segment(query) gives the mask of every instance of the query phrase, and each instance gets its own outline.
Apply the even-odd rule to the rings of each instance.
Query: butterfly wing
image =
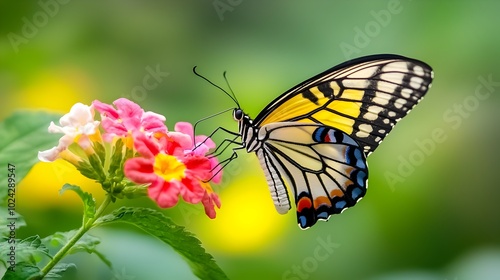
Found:
[[[366,193],[368,173],[365,156],[361,147],[349,135],[335,128],[316,124],[307,124],[292,122],[281,122],[266,125],[260,128],[258,138],[263,140],[261,148],[256,151],[266,176],[276,208],[281,213],[285,213],[291,208],[285,186],[285,181],[293,193],[296,205],[299,226],[304,229],[312,226],[319,220],[327,220],[331,215],[340,213],[347,208],[356,204]]]
[[[366,155],[374,151],[379,144],[392,129],[392,127],[418,103],[430,87],[433,75],[431,67],[420,61],[396,55],[376,55],[359,58],[336,66],[296,86],[283,94],[268,105],[254,120],[254,125],[261,126],[278,122],[292,122],[315,123],[337,128],[356,140],[362,147]]]

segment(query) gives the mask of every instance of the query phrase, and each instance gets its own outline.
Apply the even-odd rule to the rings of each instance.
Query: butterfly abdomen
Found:
[[[291,208],[289,197],[286,188],[278,170],[278,166],[273,163],[262,149],[256,150],[256,153],[260,164],[265,174],[266,181],[267,181],[273,202],[278,213],[283,214],[287,213]]]

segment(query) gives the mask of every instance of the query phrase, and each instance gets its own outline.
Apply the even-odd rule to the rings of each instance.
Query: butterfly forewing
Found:
[[[341,64],[289,90],[266,107],[255,119],[255,125],[260,126],[272,123],[289,121],[290,122],[316,123],[334,127],[348,134],[360,144],[367,155],[375,150],[378,145],[391,130],[393,126],[413,108],[422,98],[430,86],[432,79],[432,69],[425,63],[404,57],[392,55],[379,55],[366,57]]]

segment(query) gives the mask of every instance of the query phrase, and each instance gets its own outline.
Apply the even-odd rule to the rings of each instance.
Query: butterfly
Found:
[[[401,118],[407,115],[410,111],[422,98],[430,87],[433,76],[432,68],[424,62],[397,55],[386,54],[361,57],[342,63],[299,84],[282,94],[265,107],[254,120],[245,114],[234,97],[237,107],[233,111],[233,117],[238,123],[238,133],[233,133],[242,139],[240,145],[232,150],[243,149],[256,154],[265,175],[276,210],[283,215],[291,209],[290,195],[294,197],[296,207],[299,228],[306,229],[314,225],[320,220],[328,220],[331,215],[340,213],[357,203],[366,194],[368,175],[367,156],[373,152]]]

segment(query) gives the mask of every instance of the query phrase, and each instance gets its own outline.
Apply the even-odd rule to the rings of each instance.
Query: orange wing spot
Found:
[[[303,209],[307,208],[311,208],[312,206],[312,202],[310,198],[306,197],[302,197],[297,203],[297,212],[301,212]]]
[[[350,177],[352,172],[356,169],[355,168],[351,166],[347,167],[345,169],[345,174]]]
[[[333,198],[334,197],[343,197],[344,194],[342,190],[338,189],[335,189],[330,192],[330,196]]]
[[[330,207],[331,206],[331,202],[328,197],[322,196],[320,196],[314,199],[314,208],[316,209],[320,207],[321,205],[325,205]]]

